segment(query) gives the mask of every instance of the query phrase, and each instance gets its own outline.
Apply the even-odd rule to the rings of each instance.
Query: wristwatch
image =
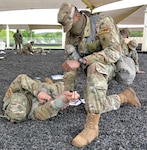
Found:
[[[85,64],[84,63],[84,62],[83,58],[79,58],[78,61],[80,64],[81,65]]]

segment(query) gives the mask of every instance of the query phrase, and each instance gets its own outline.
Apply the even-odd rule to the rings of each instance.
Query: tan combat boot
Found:
[[[76,147],[82,147],[87,145],[93,141],[93,140],[97,138],[99,133],[98,129],[98,125],[100,117],[100,114],[98,114],[88,113],[87,117],[86,118],[86,122],[84,126],[84,128],[72,141],[72,145]]]
[[[49,78],[46,77],[45,80],[46,83],[51,84],[54,82]]]
[[[141,106],[141,104],[136,95],[135,91],[131,88],[126,88],[128,89],[124,90],[125,91],[119,94],[119,95],[121,103],[121,104],[128,103],[134,106],[139,107]]]

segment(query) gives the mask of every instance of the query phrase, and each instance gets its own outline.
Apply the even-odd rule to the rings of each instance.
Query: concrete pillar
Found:
[[[143,34],[143,38],[142,49],[140,50],[145,51],[147,51],[147,6],[146,8],[144,18],[144,25]]]
[[[62,31],[62,46],[63,50],[65,47],[65,43],[66,33],[64,33],[63,29]]]
[[[10,44],[9,33],[9,25],[6,25],[6,49],[10,48]]]

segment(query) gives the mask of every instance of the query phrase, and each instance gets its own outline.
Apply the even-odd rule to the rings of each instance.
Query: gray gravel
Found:
[[[52,118],[45,121],[35,121],[29,120],[21,123],[15,124],[11,124],[6,120],[0,117],[0,150],[74,150],[79,149],[74,147],[70,144],[73,137],[77,135],[82,129],[85,122],[86,114],[84,108],[84,104],[77,106],[71,106],[65,110],[59,112],[58,116]],[[139,53],[139,58],[140,68],[146,72],[145,74],[137,74],[134,83],[130,86],[135,89],[139,98],[143,107],[137,108],[129,105],[124,105],[118,110],[107,113],[102,114],[99,125],[99,130],[100,132],[99,137],[86,147],[81,148],[81,150],[147,150],[147,84],[147,57],[146,53]],[[39,77],[43,81],[45,77],[49,77],[54,74],[63,74],[62,70],[61,65],[64,60],[63,50],[53,50],[46,55],[28,55],[14,54],[14,50],[6,50],[5,59],[0,60],[0,100],[1,98],[0,107],[0,113],[2,113],[2,100],[6,90],[9,85],[14,78],[18,75],[24,73],[32,78]],[[116,81],[112,81],[109,86],[108,94],[119,93],[127,87],[119,84]],[[80,72],[78,79],[78,83],[76,88],[81,94],[81,99],[83,96],[83,88],[85,84],[85,76]]]

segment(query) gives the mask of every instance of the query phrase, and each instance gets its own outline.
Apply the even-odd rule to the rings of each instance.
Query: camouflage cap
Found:
[[[59,23],[63,26],[64,32],[68,32],[71,28],[73,23],[73,19],[75,11],[75,6],[74,6],[69,3],[63,3],[60,8],[58,14],[58,23]]]
[[[11,122],[19,122],[25,120],[28,112],[28,100],[24,94],[19,93],[16,93],[12,94],[9,98],[9,102],[6,108],[5,112],[8,117],[9,117]]]
[[[136,50],[136,49],[138,45],[136,41],[137,40],[132,40],[128,43],[128,47],[132,50]]]

